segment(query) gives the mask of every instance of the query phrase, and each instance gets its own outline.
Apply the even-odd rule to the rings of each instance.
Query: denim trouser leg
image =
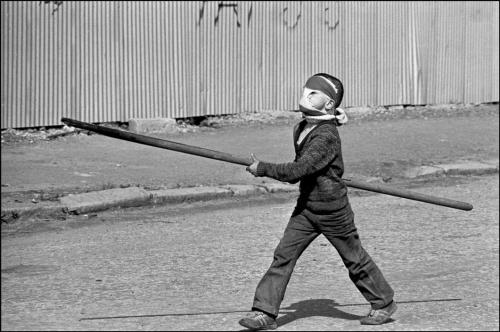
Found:
[[[394,292],[386,280],[378,267],[362,246],[357,231],[355,230],[348,234],[341,236],[337,236],[333,235],[327,231],[323,231],[323,233],[336,249],[341,257],[349,272],[349,277],[361,293],[370,304],[373,309],[379,309],[385,307],[393,300]]]
[[[277,316],[279,311],[279,308],[284,297],[285,291],[296,263],[303,252],[315,238],[319,235],[318,230],[304,215],[298,214],[291,217],[282,237],[274,253],[273,262],[259,283],[256,290],[253,305],[253,309],[257,309],[268,313]]]

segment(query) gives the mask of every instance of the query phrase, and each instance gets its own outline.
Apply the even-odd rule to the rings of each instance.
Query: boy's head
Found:
[[[309,78],[304,86],[303,95],[299,103],[299,107],[300,111],[307,115],[316,116],[320,116],[326,114],[330,111],[334,111],[341,103],[343,96],[343,91],[344,93],[342,82],[337,78],[324,73],[318,73]]]

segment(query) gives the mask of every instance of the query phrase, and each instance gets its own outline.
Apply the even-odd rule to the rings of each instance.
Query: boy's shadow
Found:
[[[277,323],[279,327],[298,319],[315,316],[319,316],[344,319],[347,320],[358,320],[363,317],[342,311],[336,308],[339,304],[330,299],[311,299],[309,300],[305,300],[294,303],[289,306],[281,309],[284,310],[293,310],[293,312],[286,312],[286,314],[277,318]]]

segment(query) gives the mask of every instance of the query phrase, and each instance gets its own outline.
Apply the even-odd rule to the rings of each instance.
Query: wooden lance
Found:
[[[146,145],[152,146],[175,151],[242,165],[247,166],[252,165],[252,160],[246,157],[236,156],[226,153],[171,141],[133,133],[122,130],[106,127],[62,117],[61,121],[67,125],[98,133],[102,135]],[[357,180],[346,178],[342,178],[346,186],[384,194],[437,205],[468,211],[473,209],[472,205],[468,203],[429,195],[392,187],[387,185],[369,183]]]

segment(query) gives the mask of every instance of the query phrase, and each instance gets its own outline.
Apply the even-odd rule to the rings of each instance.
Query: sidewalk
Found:
[[[264,178],[254,178],[245,171],[244,167],[119,140],[98,135],[81,134],[61,137],[51,141],[40,141],[29,144],[2,144],[2,222],[12,222],[25,217],[49,217],[67,213],[86,214],[112,208],[161,204],[173,204],[233,197],[245,197],[297,191],[299,187]],[[457,107],[384,110],[347,110],[351,122],[339,129],[343,144],[343,152],[346,171],[344,177],[368,182],[395,183],[406,180],[457,175],[478,175],[498,173],[498,103]],[[284,162],[294,158],[291,143],[291,128],[296,121],[295,114],[288,118],[266,123],[251,121],[246,123],[202,128],[196,132],[152,136],[244,156],[253,152],[262,160]]]

